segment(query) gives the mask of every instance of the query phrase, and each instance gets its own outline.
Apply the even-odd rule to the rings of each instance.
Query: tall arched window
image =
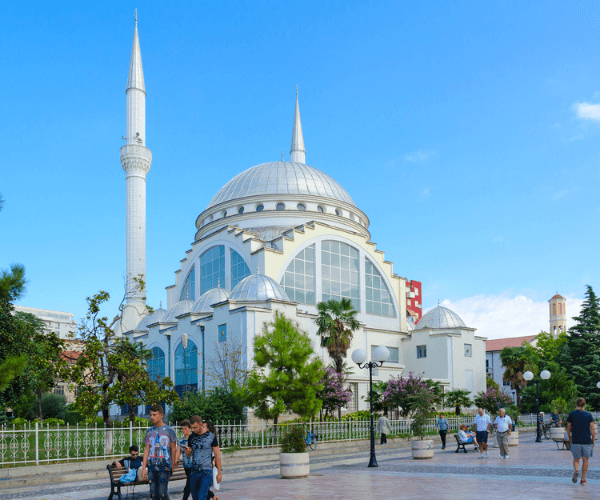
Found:
[[[152,354],[152,358],[148,359],[148,373],[150,378],[154,381],[158,381],[165,377],[165,354],[163,350],[159,347],[155,347],[151,349]]]
[[[287,268],[281,281],[281,285],[285,288],[286,293],[290,300],[306,304],[315,304],[316,300],[315,293],[315,243],[299,252]]]
[[[556,303],[554,303],[553,305],[552,303],[553,313],[551,314],[556,315]]]
[[[360,274],[359,251],[353,247],[345,243],[336,241],[322,241],[321,246],[322,301],[335,300],[339,301],[343,298],[347,298],[351,300],[354,309],[360,312]]]
[[[365,281],[366,309],[367,313],[388,316],[396,316],[392,298],[385,282],[383,278],[375,266],[367,259],[365,259]]]
[[[234,250],[230,248],[231,266],[231,289],[233,289],[238,283],[251,274],[250,270],[242,257]],[[224,286],[224,283],[221,284]]]
[[[198,375],[197,368],[198,360],[197,345],[189,338],[186,351],[180,342],[175,352],[175,391],[182,397],[186,391],[185,388],[187,382],[187,392],[197,392]]]
[[[188,299],[194,301],[195,299],[195,266],[192,267],[188,275],[182,288],[179,301]]]
[[[221,245],[210,248],[200,256],[200,275],[201,284],[200,295],[211,289],[216,288],[219,282],[224,289],[225,287],[225,247]]]

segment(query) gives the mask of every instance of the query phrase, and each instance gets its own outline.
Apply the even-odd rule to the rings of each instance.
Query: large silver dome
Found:
[[[318,169],[302,163],[278,161],[266,163],[255,166],[241,173],[228,182],[214,197],[207,208],[231,200],[260,195],[293,194],[315,196],[334,199],[355,205],[349,194],[332,178]]]
[[[466,326],[462,319],[450,309],[440,306],[439,306],[427,312],[421,319],[416,326],[417,330],[429,328],[434,329],[456,328],[465,327]]]
[[[194,306],[194,302],[186,299],[176,303],[169,309],[160,322],[163,323],[177,323],[177,316],[190,312]]]
[[[213,312],[211,305],[226,301],[229,297],[229,293],[221,287],[217,287],[209,290],[202,295],[200,297],[194,304],[192,312],[200,314],[209,314]]]
[[[160,308],[151,313],[144,316],[138,324],[135,329],[137,331],[147,331],[150,324],[156,323],[162,320],[165,315],[167,311],[161,308]]]

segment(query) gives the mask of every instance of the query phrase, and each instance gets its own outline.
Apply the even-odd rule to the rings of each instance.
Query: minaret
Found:
[[[292,139],[291,143],[290,160],[292,162],[305,163],[305,155],[306,157],[301,123],[298,99],[298,87],[296,87],[296,103]]]
[[[151,151],[145,147],[145,101],[146,95],[137,26],[137,12],[136,10],[134,36],[126,92],[126,114],[127,128],[126,145],[121,148],[120,155],[122,167],[126,174],[126,297],[121,327],[121,331],[128,331],[134,328],[145,313],[145,291],[140,291],[134,279],[141,278],[146,280],[146,175],[150,169],[152,158]]]
[[[556,295],[549,300],[550,328],[550,332],[556,337],[561,332],[566,332],[566,299],[557,293]]]

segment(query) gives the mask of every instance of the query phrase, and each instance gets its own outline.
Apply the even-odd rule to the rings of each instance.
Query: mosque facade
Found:
[[[349,381],[354,397],[347,410],[367,409],[368,371],[359,369],[349,360],[351,351],[360,347],[368,353],[382,344],[390,349],[390,359],[373,374],[376,381],[415,372],[440,381],[446,391],[466,388],[474,394],[485,389],[485,339],[476,335],[456,314],[440,305],[422,316],[421,283],[408,280],[394,272],[393,265],[371,239],[368,216],[341,185],[323,171],[307,164],[297,91],[289,161],[267,162],[247,169],[229,181],[217,192],[196,220],[194,242],[184,253],[173,282],[167,289],[167,308],[148,313],[143,294],[136,291],[133,277],[145,278],[145,184],[151,161],[145,135],[145,87],[136,21],[127,88],[127,143],[120,152],[127,185],[127,293],[122,322],[117,333],[142,342],[153,354],[148,366],[153,378],[170,376],[179,392],[211,389],[213,382],[209,372],[210,362],[220,348],[231,344],[240,348],[242,369],[252,368],[253,340],[278,311],[294,321],[310,335],[316,352],[328,365],[331,361],[316,332],[317,304],[321,301],[350,299],[361,327],[355,333],[348,353]]]

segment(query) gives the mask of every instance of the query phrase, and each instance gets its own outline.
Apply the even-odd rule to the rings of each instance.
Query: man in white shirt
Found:
[[[495,420],[494,425],[497,431],[497,441],[499,446],[501,458],[504,459],[508,459],[509,456],[508,451],[508,438],[511,433],[512,424],[512,420],[509,415],[505,415],[505,411],[503,407],[499,411],[499,416],[497,416]]]
[[[491,427],[491,420],[489,415],[485,414],[483,408],[479,408],[478,411],[479,414],[475,417],[474,423],[476,432],[476,439],[479,444],[480,456],[478,457],[479,459],[488,458],[488,451],[487,446],[488,432]]]

